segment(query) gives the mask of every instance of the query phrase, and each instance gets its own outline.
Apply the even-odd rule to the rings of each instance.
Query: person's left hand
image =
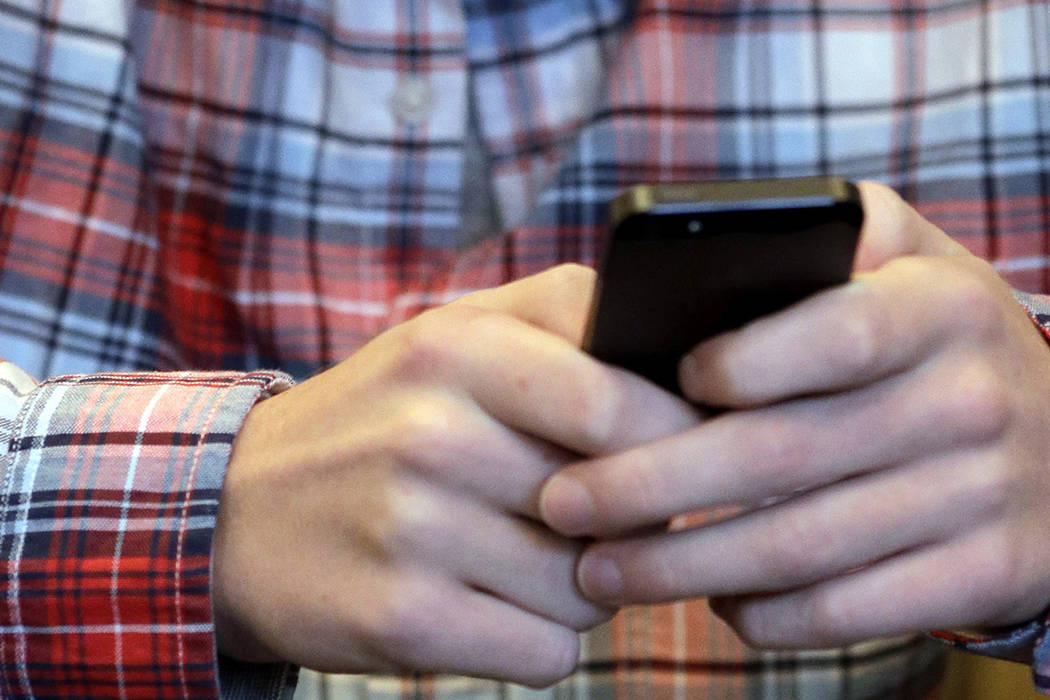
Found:
[[[887,188],[865,183],[861,188],[866,214],[854,280],[791,308],[699,345],[680,365],[680,379],[685,395],[698,403],[731,409],[680,434],[617,454],[575,463],[549,479],[541,495],[545,522],[562,533],[597,537],[578,564],[578,583],[587,596],[602,603],[644,603],[705,596],[749,644],[765,647],[836,646],[867,638],[934,629],[1010,625],[1039,615],[1050,599],[1050,349],[996,272],[918,215]],[[664,527],[675,516],[729,506],[731,514],[694,527]]]

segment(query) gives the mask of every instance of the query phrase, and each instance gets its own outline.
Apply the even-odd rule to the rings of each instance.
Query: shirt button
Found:
[[[433,96],[429,81],[421,75],[412,73],[400,76],[396,86],[390,98],[390,107],[396,119],[406,125],[413,126],[421,124],[429,117],[433,104]]]

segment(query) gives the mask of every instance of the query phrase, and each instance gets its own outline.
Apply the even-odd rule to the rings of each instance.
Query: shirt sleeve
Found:
[[[7,698],[73,697],[215,698],[220,695],[210,590],[211,544],[222,483],[234,438],[248,410],[259,399],[288,386],[291,380],[279,373],[149,373],[59,376],[37,383],[12,364],[0,360],[0,661],[0,696]],[[233,664],[223,674],[231,697],[281,697],[294,674],[287,668],[266,667],[266,679]]]
[[[957,630],[934,632],[934,637],[970,652],[1031,665],[1035,687],[1045,695],[1050,695],[1050,626],[1050,608],[1039,617],[1013,627],[994,632]],[[1025,309],[1035,325],[1050,342],[1050,296],[1014,291],[1015,298]]]

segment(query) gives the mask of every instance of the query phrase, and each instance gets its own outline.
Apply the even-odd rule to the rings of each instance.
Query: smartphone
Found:
[[[849,280],[863,216],[858,190],[852,183],[835,177],[725,181],[694,184],[644,185],[627,190],[609,204],[609,234],[599,262],[599,276],[585,338],[585,349],[598,359],[630,369],[671,390],[678,391],[677,366],[680,358],[700,341],[786,307],[818,291]]]

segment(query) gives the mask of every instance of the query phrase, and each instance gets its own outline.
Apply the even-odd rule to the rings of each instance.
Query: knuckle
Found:
[[[599,453],[608,451],[613,447],[624,417],[628,410],[626,403],[610,373],[595,367],[595,371],[586,371],[577,376],[564,393],[571,403],[570,415],[575,417],[576,429],[582,441]]]
[[[649,553],[645,558],[652,563],[643,569],[646,573],[645,578],[639,581],[637,575],[627,576],[626,585],[628,589],[644,591],[645,597],[657,602],[669,601],[680,598],[692,592],[692,584],[695,579],[691,574],[689,563],[682,558],[675,558],[665,553]]]
[[[946,395],[947,423],[962,435],[974,440],[990,440],[1000,436],[1007,430],[1012,416],[1011,392],[1006,380],[998,369],[989,362],[981,359],[970,358],[957,367],[952,368],[951,389]]]
[[[806,605],[805,622],[807,629],[807,643],[820,647],[827,647],[841,645],[850,637],[850,630],[859,629],[864,623],[859,608],[845,597],[831,594],[829,590],[815,590]]]
[[[491,345],[507,334],[508,329],[521,323],[517,317],[485,308],[466,305],[460,305],[452,309],[457,329],[457,334],[461,335],[465,334],[472,342]]]
[[[903,282],[904,286],[911,288],[920,288],[918,283],[931,276],[930,265],[936,263],[927,257],[909,254],[894,258],[886,263],[885,269]]]
[[[766,540],[766,568],[767,578],[774,587],[793,586],[806,582],[821,570],[823,560],[836,551],[834,537],[829,529],[814,521],[806,511],[790,511],[782,515],[764,536]]]
[[[486,308],[465,303],[452,303],[423,313],[414,319],[395,328],[394,347],[390,354],[393,375],[406,381],[425,381],[448,374],[459,365],[468,341],[475,345],[501,333],[507,322],[501,314]]]
[[[370,505],[370,517],[363,523],[355,534],[369,552],[380,561],[389,562],[396,561],[419,550],[435,528],[431,514],[433,508],[421,490],[406,479],[392,479],[382,488],[376,490],[374,500]]]
[[[978,338],[994,338],[1002,333],[1005,324],[998,296],[988,284],[985,277],[976,266],[987,264],[982,261],[977,261],[964,268],[962,272],[951,275],[952,283],[944,285],[943,289],[945,297],[942,303],[951,310],[954,325],[957,330]]]
[[[881,263],[911,249],[908,233],[909,229],[905,224],[905,212],[902,200],[896,192],[883,184],[867,180],[860,185],[864,201],[865,221],[863,229],[862,248],[870,248],[876,256],[875,261]]]
[[[431,601],[425,587],[413,582],[398,580],[385,586],[373,602],[369,615],[362,625],[360,632],[365,642],[380,656],[408,663],[425,659],[428,651],[441,641],[436,637],[441,626],[433,613],[435,602]]]
[[[851,378],[863,378],[871,376],[879,370],[885,353],[883,343],[887,341],[889,331],[887,314],[880,303],[866,303],[857,306],[858,310],[854,313],[843,315],[828,346],[828,367],[835,375]]]
[[[393,376],[405,381],[425,381],[439,375],[449,362],[454,351],[447,338],[448,328],[442,318],[463,312],[457,308],[445,307],[426,312],[409,322],[396,327],[394,336],[395,346],[389,354],[389,360]]]
[[[643,536],[636,540],[600,543],[591,546],[591,550],[618,562],[621,567],[625,600],[656,602],[665,602],[693,596],[699,578],[696,569],[701,564],[691,556],[685,556],[673,546],[669,548],[662,546],[658,540],[660,536]]]
[[[999,527],[989,546],[990,553],[994,553],[996,562],[989,567],[994,576],[987,587],[991,590],[997,590],[1003,603],[1009,605],[1021,597],[1032,577],[1030,569],[1031,553],[1006,527]]]
[[[561,291],[565,298],[579,298],[581,293],[589,291],[594,285],[597,277],[596,271],[589,267],[576,263],[562,263],[548,270],[552,283]]]
[[[976,505],[984,519],[1003,515],[1017,499],[1011,473],[996,459],[981,459],[964,474],[965,482],[963,496],[969,502]]]
[[[972,576],[959,594],[958,603],[963,611],[971,618],[992,620],[1015,613],[1016,601],[1020,599],[1026,591],[1025,587],[1028,580],[1026,563],[1028,556],[1013,538],[1008,535],[1003,527],[978,540],[968,551],[968,568],[972,562]]]
[[[457,452],[460,447],[463,421],[457,418],[458,411],[454,402],[431,395],[416,396],[401,408],[396,419],[391,422],[388,436],[391,452],[400,462],[425,471],[443,462],[443,457]]]
[[[898,192],[889,186],[877,181],[865,181],[863,185],[864,192],[872,199],[873,207],[880,212],[880,216],[886,220],[891,230],[898,231],[906,230],[906,224],[909,218],[908,206]]]
[[[754,473],[761,483],[779,488],[792,488],[807,472],[809,466],[815,458],[816,449],[810,432],[800,428],[790,418],[776,412],[767,412],[752,426],[748,426],[740,444],[749,446],[746,468]]]
[[[630,468],[622,471],[622,482],[616,483],[614,489],[617,496],[624,501],[617,507],[626,516],[639,517],[671,516],[663,512],[667,508],[669,503],[674,503],[678,500],[649,452],[639,452],[631,455]]]

